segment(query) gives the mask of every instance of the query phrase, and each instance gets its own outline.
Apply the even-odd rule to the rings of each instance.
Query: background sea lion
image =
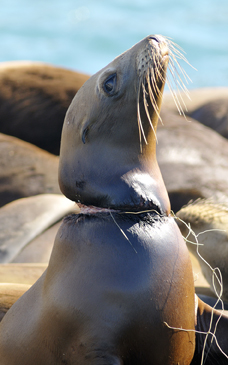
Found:
[[[201,106],[190,113],[189,114],[191,117],[199,121],[203,124],[213,129],[223,136],[223,137],[228,138],[228,96],[227,98],[223,97],[224,98],[217,99],[206,103]]]
[[[198,200],[182,208],[177,214],[180,219],[190,226],[194,233],[198,238],[199,246],[187,242],[188,247],[198,260],[201,266],[203,274],[209,283],[212,291],[214,292],[213,283],[212,279],[213,275],[212,269],[219,268],[220,272],[221,270],[223,290],[222,298],[228,302],[228,266],[227,262],[228,254],[228,235],[227,231],[228,223],[228,197],[224,195],[223,199],[215,199]],[[186,225],[179,221],[178,224],[184,237],[188,235],[188,240],[196,243],[196,239]],[[216,279],[215,280],[215,285],[218,293],[220,293],[221,287],[220,288]],[[200,258],[197,252],[207,261],[205,262]],[[215,271],[221,280],[218,270]]]
[[[56,234],[61,224],[61,219],[60,221],[50,226],[39,235],[34,238],[28,245],[23,248],[21,252],[12,260],[12,263],[48,263],[50,258]]]
[[[195,200],[198,198],[208,198],[214,195],[222,195],[227,193],[228,189],[228,158],[228,141],[217,133],[192,119],[188,122],[183,117],[170,113],[168,113],[163,116],[163,126],[160,124],[157,131],[158,144],[157,149],[157,158],[169,196],[172,210],[176,212],[184,205],[188,203],[191,199]]]
[[[60,193],[60,192],[57,180],[59,158],[37,147],[13,137],[0,134],[0,207],[14,200],[21,198],[44,193]]]
[[[31,143],[54,154],[59,154],[60,139],[63,121],[68,107],[72,99],[78,90],[89,77],[88,75],[69,70],[40,62],[34,62],[19,61],[0,63],[0,132],[11,135]]]
[[[76,206],[73,202],[65,198],[64,196],[55,194],[45,194],[31,197],[17,200],[6,205],[0,209],[0,263],[7,263],[13,261],[21,250],[31,241],[45,230],[65,216],[65,215],[70,213]],[[49,246],[49,251],[46,246],[47,255],[49,255],[52,247]]]
[[[228,87],[214,87],[212,88],[201,88],[188,91],[188,96],[183,92],[179,95],[183,100],[186,107],[186,111],[185,112],[186,116],[197,120],[201,123],[213,129],[226,138],[228,137]],[[173,113],[177,115],[178,111],[173,102],[171,93],[164,93],[163,104],[161,115],[163,118],[163,112],[167,113],[169,112]]]

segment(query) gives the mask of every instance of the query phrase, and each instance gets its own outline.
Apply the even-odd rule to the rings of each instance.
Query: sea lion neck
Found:
[[[73,100],[67,112],[63,128],[60,155],[59,182],[62,192],[70,199],[88,205],[92,205],[105,208],[143,210],[155,206],[159,212],[169,214],[169,202],[166,190],[156,160],[156,130],[168,60],[168,48],[164,38],[149,36],[115,59],[108,65],[88,80],[79,91]]]

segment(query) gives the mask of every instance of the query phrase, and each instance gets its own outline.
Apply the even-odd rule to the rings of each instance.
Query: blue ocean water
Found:
[[[183,65],[192,80],[188,88],[215,86],[228,86],[228,0],[193,0],[189,1],[179,0],[112,0],[108,1],[98,0],[0,0],[0,61],[19,60],[33,60],[46,62],[91,74],[103,67],[115,57],[149,34],[161,34],[172,38],[174,42],[180,45],[186,53],[187,60],[199,71]]]

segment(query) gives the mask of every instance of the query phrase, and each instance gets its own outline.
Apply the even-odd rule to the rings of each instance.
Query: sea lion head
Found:
[[[73,100],[66,115],[62,133],[59,174],[59,182],[62,192],[71,200],[82,203],[107,208],[139,210],[154,209],[161,213],[169,214],[170,208],[169,201],[156,159],[156,131],[169,57],[169,49],[167,41],[161,36],[147,36],[133,47],[116,58],[109,64],[90,78],[82,87]]]

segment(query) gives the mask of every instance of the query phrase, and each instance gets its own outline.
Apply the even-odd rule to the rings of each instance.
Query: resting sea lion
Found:
[[[21,198],[45,193],[49,194],[60,193],[57,181],[59,158],[37,147],[13,137],[2,134],[0,134],[0,207],[14,200]]]
[[[177,214],[178,217],[188,225],[190,225],[194,233],[198,238],[199,246],[186,242],[189,249],[195,256],[199,262],[203,273],[214,292],[212,279],[213,275],[212,268],[219,268],[222,275],[223,291],[222,298],[228,302],[228,235],[227,231],[228,223],[228,197],[224,195],[223,199],[215,199],[198,200],[182,208]],[[194,237],[189,230],[187,226],[180,221],[177,221],[182,233],[186,237],[189,233],[188,240],[196,243]],[[197,252],[210,264],[211,268],[200,258]],[[220,289],[217,284],[217,280],[215,278],[215,286],[217,287],[217,291],[220,292]],[[219,275],[218,271],[215,272]]]
[[[68,198],[86,204],[97,204],[94,208],[81,206],[80,215],[72,215],[65,219],[58,232],[47,270],[41,277],[11,308],[2,320],[0,327],[0,351],[2,364],[55,364],[99,365],[170,364],[191,364],[195,349],[195,307],[197,315],[197,327],[209,323],[205,305],[195,300],[193,278],[190,260],[185,243],[170,213],[168,196],[156,160],[156,129],[169,56],[172,56],[172,44],[160,36],[148,36],[88,80],[77,94],[68,111],[63,128],[59,176],[60,187]],[[228,318],[222,317],[217,328],[217,335],[223,350],[227,352],[227,341],[222,338]],[[215,345],[209,353],[220,358],[220,351]],[[197,338],[197,350],[203,351]]]
[[[34,239],[25,247],[22,250],[12,261],[12,263],[48,263],[50,258],[51,253],[53,248],[55,237],[61,224],[62,220],[60,220],[60,221],[51,226],[46,230],[44,231]]]
[[[11,202],[0,209],[0,263],[7,263],[13,261],[17,256],[21,250],[46,229],[74,210],[76,204],[59,194],[42,194],[35,196],[21,199]]]
[[[59,154],[60,140],[63,121],[68,107],[73,97],[89,76],[84,74],[47,64],[39,62],[34,62],[18,61],[16,62],[6,62],[0,63],[0,132],[13,136],[31,143],[54,154]]]
[[[216,194],[219,196],[227,193],[228,189],[228,161],[227,157],[228,153],[228,141],[217,133],[209,128],[189,118],[187,122],[183,117],[171,113],[163,114],[163,121],[164,125],[159,125],[157,132],[158,143],[157,150],[157,157],[159,166],[170,198],[172,210],[176,212],[190,201],[199,198],[208,198]],[[212,154],[212,146],[217,146],[213,150]]]
[[[220,99],[208,102],[196,109],[190,114],[189,115],[193,118],[199,121],[203,124],[213,129],[223,136],[223,137],[228,138],[228,97],[226,98],[220,98]]]
[[[201,123],[209,127],[217,132],[226,138],[228,138],[228,87],[214,87],[212,88],[200,88],[193,90],[189,90],[189,98],[183,93],[181,93],[181,98],[183,99],[186,106],[186,116],[195,119]],[[173,105],[172,95],[165,92],[161,116],[165,111],[166,115],[169,112],[177,114],[177,108]]]

